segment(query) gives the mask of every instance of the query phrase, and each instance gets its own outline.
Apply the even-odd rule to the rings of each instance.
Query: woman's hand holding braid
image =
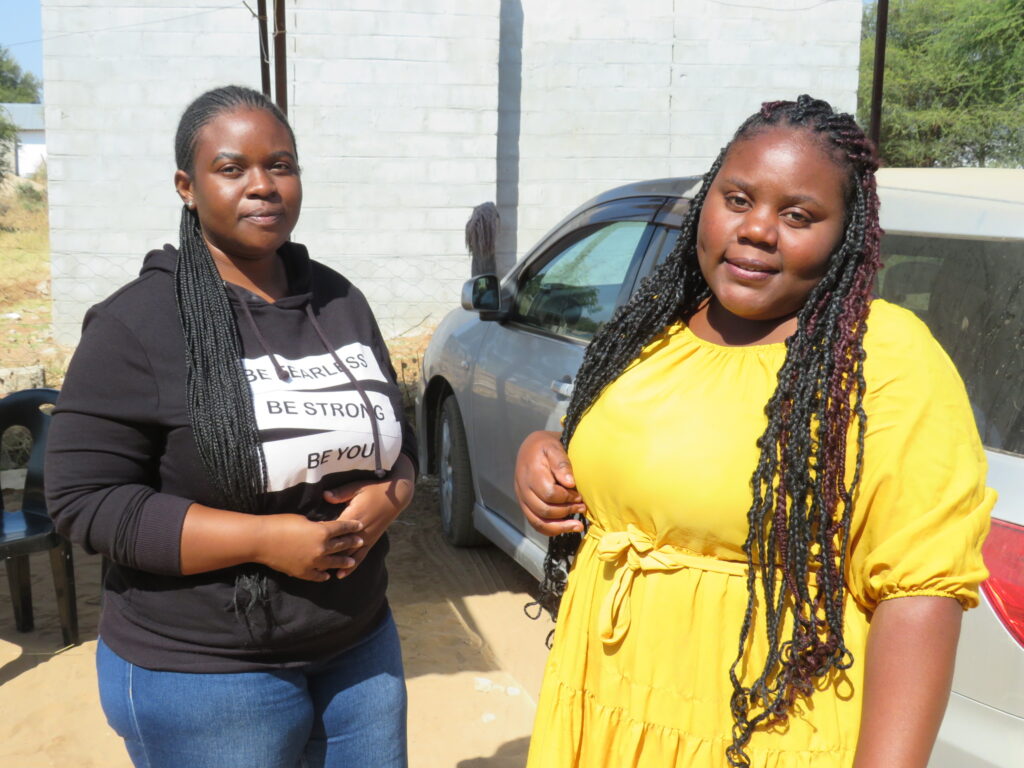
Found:
[[[570,461],[560,441],[560,433],[552,431],[536,431],[527,436],[519,450],[515,467],[514,482],[515,492],[521,508],[529,524],[543,535],[554,536],[564,533],[583,532],[582,521],[567,518],[573,514],[586,514],[586,507],[581,496],[576,489]]]

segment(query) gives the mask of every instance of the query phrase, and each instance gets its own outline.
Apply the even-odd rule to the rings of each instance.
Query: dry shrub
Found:
[[[0,368],[24,368],[41,365],[45,371],[47,386],[60,386],[72,350],[54,343],[51,325],[50,258],[45,177],[44,172],[29,180],[8,177],[0,189],[0,251],[3,255],[3,268],[0,272]]]
[[[412,420],[415,395],[421,376],[421,366],[424,353],[432,335],[433,329],[412,335],[407,335],[388,340],[387,344],[398,382],[402,392],[404,405],[408,416]]]

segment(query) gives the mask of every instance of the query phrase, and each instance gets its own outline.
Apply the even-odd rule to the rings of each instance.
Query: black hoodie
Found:
[[[199,672],[231,672],[299,665],[329,657],[359,640],[386,614],[385,534],[351,576],[320,583],[295,579],[267,568],[269,599],[245,618],[236,613],[236,567],[187,577],[180,572],[180,539],[185,513],[192,502],[216,506],[218,497],[199,458],[187,411],[184,342],[173,289],[177,250],[168,245],[147,255],[140,277],[89,310],[50,427],[45,475],[49,508],[61,533],[90,551],[105,554],[114,564],[107,577],[99,634],[124,659],[148,669]],[[341,275],[309,259],[304,246],[288,243],[280,250],[288,272],[289,295],[271,304],[233,285],[227,293],[237,322],[268,472],[265,513],[294,512],[316,519],[337,516],[337,509],[323,503],[322,491],[390,469],[401,451],[415,461],[416,451],[386,347],[364,296]]]

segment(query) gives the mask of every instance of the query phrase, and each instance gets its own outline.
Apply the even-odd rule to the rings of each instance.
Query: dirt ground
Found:
[[[523,614],[535,581],[495,548],[455,550],[441,537],[436,510],[436,486],[428,477],[420,482],[415,501],[392,528],[389,594],[402,639],[410,700],[410,768],[512,768],[523,766],[546,652],[544,640],[552,625],[548,619],[533,622]],[[24,634],[15,631],[9,595],[2,589],[0,601],[0,764],[6,768],[132,768],[122,744],[106,724],[98,701],[94,664],[99,603],[99,558],[75,549],[75,562],[82,644],[62,649],[48,560],[45,554],[32,556],[35,631]]]

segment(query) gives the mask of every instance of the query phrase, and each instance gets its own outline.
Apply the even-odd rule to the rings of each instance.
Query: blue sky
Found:
[[[7,47],[22,69],[33,73],[42,81],[42,57],[40,0],[0,0],[0,45]]]

